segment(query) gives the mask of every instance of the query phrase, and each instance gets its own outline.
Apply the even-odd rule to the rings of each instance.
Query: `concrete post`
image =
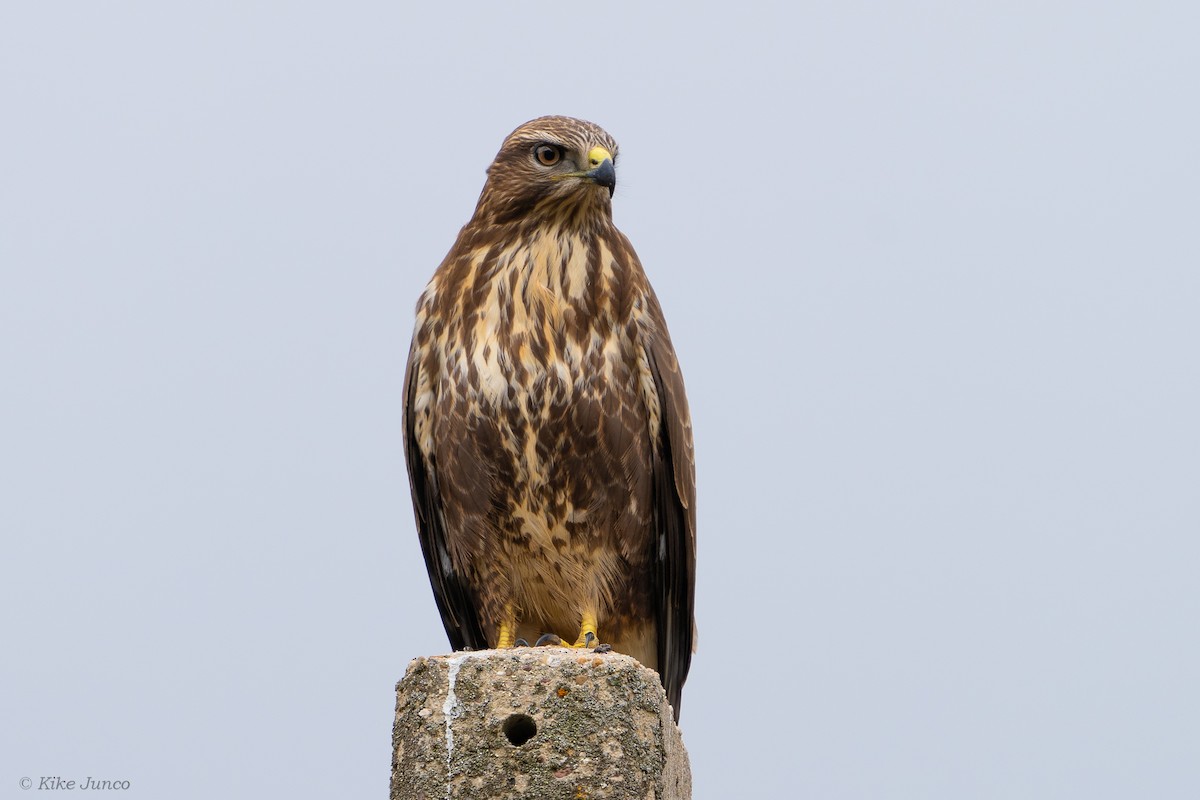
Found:
[[[413,659],[398,686],[393,741],[391,800],[543,798],[584,799],[690,800],[691,784],[689,761],[657,674],[627,656],[580,649],[542,647],[470,652]]]

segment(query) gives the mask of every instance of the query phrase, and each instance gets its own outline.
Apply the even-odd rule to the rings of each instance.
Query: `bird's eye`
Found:
[[[546,144],[541,144],[536,147],[534,151],[535,156],[538,162],[544,166],[552,166],[556,164],[561,160],[562,154],[561,148]]]

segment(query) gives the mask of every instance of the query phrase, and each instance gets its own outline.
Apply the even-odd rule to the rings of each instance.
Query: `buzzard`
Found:
[[[628,239],[613,225],[611,214],[618,147],[595,123],[552,115],[523,124],[507,137],[490,167],[475,211],[419,299],[405,382],[405,450],[420,542],[444,627],[454,649],[506,648],[534,640],[571,641],[579,648],[604,643],[658,671],[678,720],[682,687],[689,669],[694,640],[695,490],[692,432],[682,377],[658,300]]]

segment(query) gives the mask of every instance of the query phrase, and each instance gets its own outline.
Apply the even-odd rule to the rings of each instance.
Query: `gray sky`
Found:
[[[614,2],[592,7],[509,3],[440,10],[354,2],[317,9],[281,3],[25,3],[0,9],[0,565],[0,797],[22,797],[21,776],[126,779],[141,798],[386,796],[394,684],[412,657],[447,650],[416,540],[401,449],[401,382],[416,297],[471,212],[491,158],[510,129],[541,113],[581,115],[606,127],[623,147],[614,217],[636,246],[664,305],[689,386],[699,462],[699,644],[681,714],[699,800],[739,796],[837,798],[1194,798],[1200,794],[1200,369],[1200,104],[1200,7],[1193,3],[934,3],[692,4],[685,15]]]

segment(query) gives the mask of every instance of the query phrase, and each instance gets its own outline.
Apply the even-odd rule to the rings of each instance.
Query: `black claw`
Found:
[[[523,638],[518,638],[514,643],[513,647],[529,647],[529,643]]]
[[[588,631],[585,636],[585,640],[584,647],[591,647],[593,642],[595,642],[597,638],[595,634],[590,631]]]
[[[536,642],[534,646],[539,647],[548,645],[552,646],[561,645],[562,641],[560,637],[552,633],[545,633]]]
[[[613,648],[611,644],[604,643],[598,645],[594,648],[593,652],[598,653],[606,653],[611,652]]]

